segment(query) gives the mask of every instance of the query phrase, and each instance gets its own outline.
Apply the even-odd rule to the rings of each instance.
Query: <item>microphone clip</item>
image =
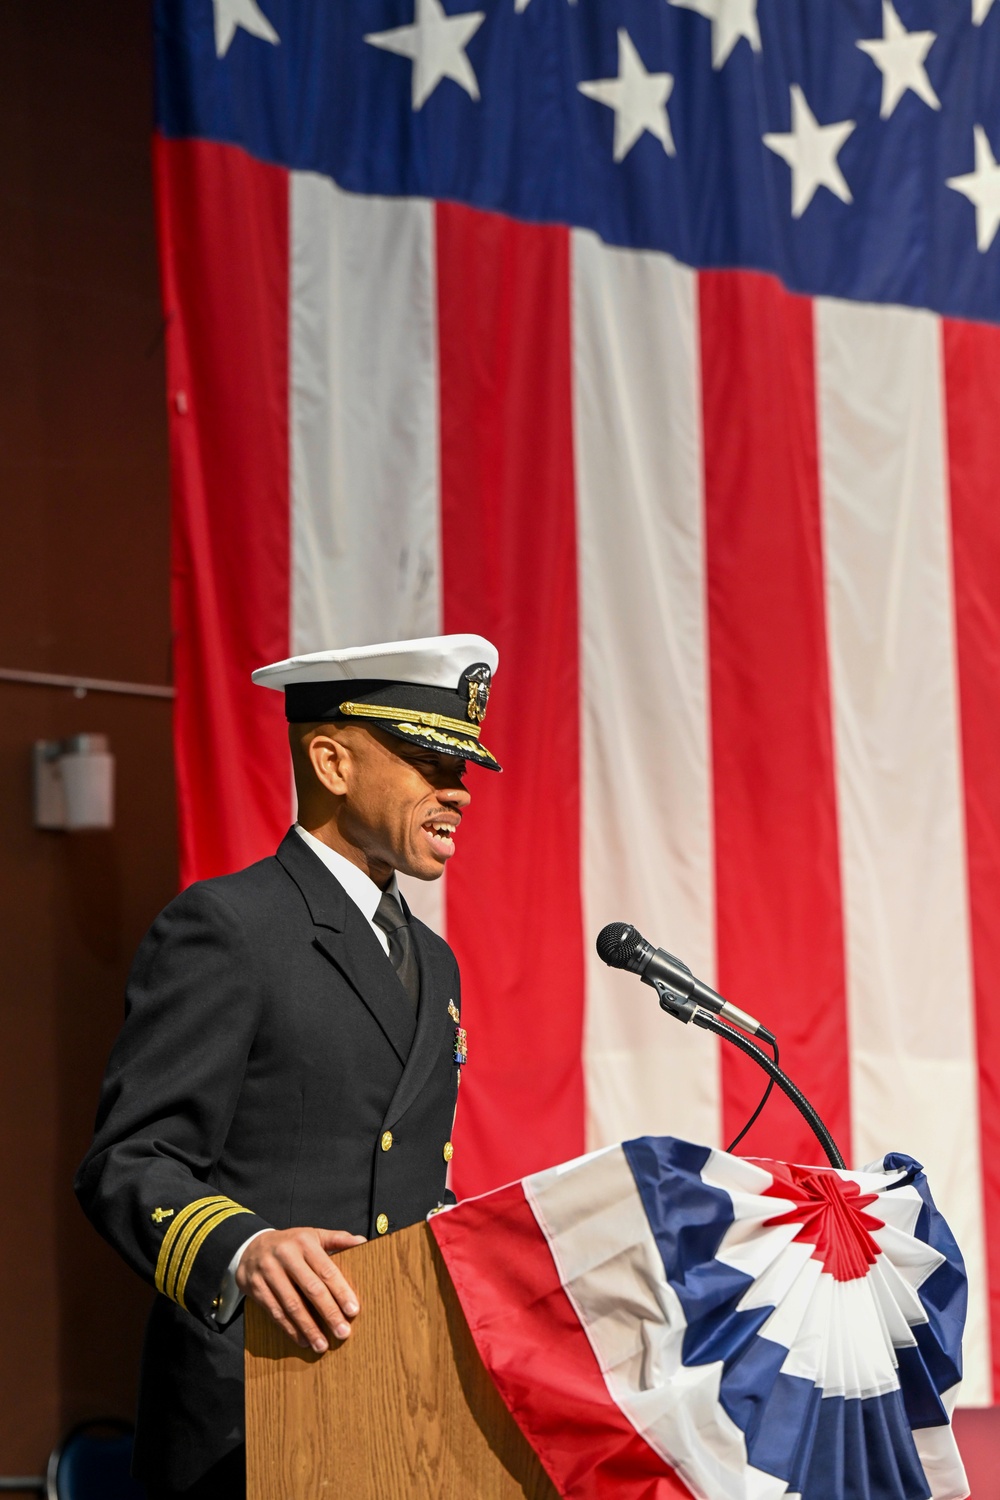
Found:
[[[657,977],[649,981],[658,995],[660,1008],[680,1021],[686,1024],[691,1021],[700,1008],[696,1000],[672,988]]]

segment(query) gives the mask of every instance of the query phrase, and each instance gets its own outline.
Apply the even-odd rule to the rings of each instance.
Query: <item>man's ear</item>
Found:
[[[320,732],[311,737],[306,751],[316,779],[333,796],[342,796],[347,793],[352,766],[351,753],[347,746],[330,733]]]

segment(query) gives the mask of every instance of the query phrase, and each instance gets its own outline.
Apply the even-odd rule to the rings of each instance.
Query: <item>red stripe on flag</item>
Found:
[[[816,1107],[849,1160],[850,1149],[849,1077],[845,971],[820,519],[812,312],[810,301],[787,293],[771,277],[727,272],[700,275],[700,300],[706,504],[706,535],[716,859],[718,978],[722,993],[764,1020],[778,1036],[783,1065]],[[788,1101],[776,1096],[745,1143],[752,1152],[805,1163],[823,1159],[820,1146]],[[726,1139],[740,1128],[760,1097],[764,1076],[731,1049],[722,1045],[723,1113]]]
[[[1000,722],[1000,476],[997,465],[997,433],[1000,429],[1000,328],[945,321],[943,337],[952,527],[958,668],[964,776],[966,830],[979,1081],[980,1145],[995,1398],[1000,1398],[1000,1007],[996,1004],[1000,986],[1000,782],[997,772],[997,728]]]
[[[288,655],[290,554],[288,428],[288,174],[233,147],[156,137],[153,144],[166,331],[168,396],[173,491],[172,600],[176,684],[175,743],[179,798],[182,883],[234,870],[273,852],[290,819],[290,778],[280,695],[251,685],[252,668]]]
[[[470,768],[473,803],[447,876],[447,934],[459,958],[470,1049],[468,1075],[462,1089],[456,1180],[463,1193],[476,1192],[578,1154],[583,1148],[582,1024],[584,975],[580,875],[579,673],[570,345],[569,239],[562,227],[526,225],[452,205],[437,206],[444,625],[448,632],[474,631],[490,637],[499,647],[500,667],[482,738],[506,768],[502,776]]]
[[[480,1355],[507,1405],[561,1493],[576,1500],[691,1500],[690,1491],[638,1433],[611,1397],[589,1341],[562,1286],[551,1253],[518,1182],[499,1192],[465,1202],[430,1222],[453,1281]]]

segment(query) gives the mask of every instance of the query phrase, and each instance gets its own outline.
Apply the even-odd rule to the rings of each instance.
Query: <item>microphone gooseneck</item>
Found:
[[[728,1040],[756,1062],[785,1094],[809,1125],[824,1151],[831,1166],[843,1170],[846,1164],[830,1132],[815,1109],[790,1078],[760,1048],[739,1032],[705,1011],[699,1011],[693,1018],[695,1024]]]

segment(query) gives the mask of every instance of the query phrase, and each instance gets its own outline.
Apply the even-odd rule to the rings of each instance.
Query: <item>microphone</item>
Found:
[[[756,1018],[726,1000],[712,988],[698,979],[682,961],[663,949],[655,949],[630,923],[614,922],[605,926],[597,937],[596,947],[599,957],[611,967],[625,969],[638,975],[643,982],[655,987],[662,986],[686,1003],[681,1018],[687,1020],[696,1007],[715,1013],[749,1033],[773,1041],[773,1036]]]

